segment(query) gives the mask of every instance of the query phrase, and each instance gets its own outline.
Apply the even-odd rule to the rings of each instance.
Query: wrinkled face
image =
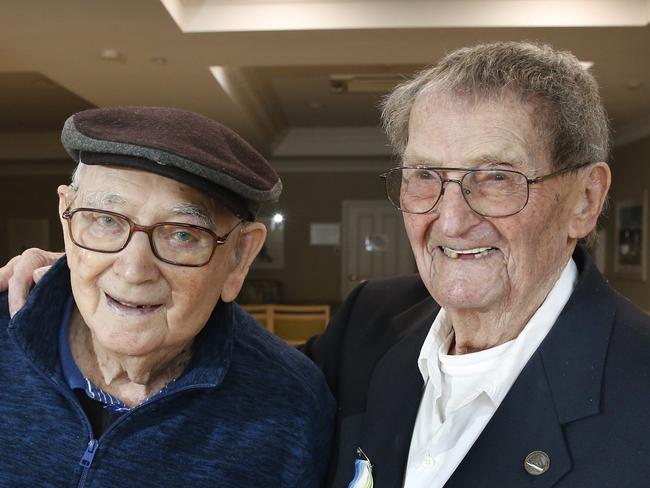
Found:
[[[210,262],[202,267],[183,267],[162,262],[153,255],[147,236],[144,232],[135,232],[126,248],[117,253],[106,254],[82,249],[72,242],[68,233],[67,221],[62,220],[67,258],[70,269],[73,294],[80,313],[98,343],[106,349],[115,353],[137,356],[153,353],[168,347],[183,347],[201,330],[218,300],[224,283],[234,266],[234,243],[238,238],[236,229],[225,244],[216,249]],[[142,171],[106,166],[85,166],[77,193],[66,187],[60,187],[60,213],[70,204],[72,208],[89,207],[121,213],[140,225],[151,225],[162,221],[183,222],[210,228],[218,235],[223,235],[237,223],[236,217],[218,206],[211,198],[192,188],[170,179]]]
[[[420,273],[431,295],[443,306],[450,309],[486,311],[506,310],[511,312],[540,304],[565,265],[576,242],[569,237],[569,229],[572,175],[551,178],[539,184],[530,186],[530,197],[527,205],[521,212],[508,217],[494,218],[482,217],[471,210],[463,198],[458,183],[447,183],[444,194],[432,212],[423,215],[404,214],[405,224]],[[496,168],[517,170],[531,178],[552,172],[548,148],[531,123],[532,108],[510,99],[472,103],[429,92],[419,97],[412,111],[409,128],[409,138],[404,157],[404,165],[426,164],[433,166],[465,168]],[[446,178],[461,178],[462,172],[448,172]]]

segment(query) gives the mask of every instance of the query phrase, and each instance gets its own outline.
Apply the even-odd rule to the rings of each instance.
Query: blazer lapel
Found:
[[[526,366],[484,430],[445,486],[449,488],[461,487],[532,486],[539,488],[553,487],[573,468],[571,448],[564,435],[565,426],[571,422],[599,413],[603,372],[615,314],[615,307],[611,291],[586,254],[580,248],[574,256],[581,272],[579,281],[570,299],[550,332]],[[536,476],[528,474],[524,468],[525,457],[533,451],[544,451],[550,459],[550,467],[545,473]]]
[[[557,417],[551,390],[549,386],[540,356],[537,352],[531,359],[486,427],[445,486],[446,488],[487,487],[517,487],[534,486],[538,488],[552,487],[571,467],[571,460],[560,423]],[[542,451],[547,454],[550,460],[550,469],[540,476],[534,476],[527,473],[524,467],[526,456],[533,451]]]
[[[391,325],[397,336],[396,344],[381,358],[373,373],[368,391],[366,412],[364,422],[361,447],[373,465],[373,475],[376,488],[401,486],[414,424],[422,394],[423,384],[417,361],[422,345],[439,308],[429,297],[393,319]]]

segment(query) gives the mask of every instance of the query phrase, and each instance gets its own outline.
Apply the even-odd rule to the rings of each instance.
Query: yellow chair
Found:
[[[303,343],[312,336],[321,333],[326,327],[330,319],[330,305],[273,305],[273,332],[291,345],[295,345]]]
[[[248,312],[253,318],[271,332],[274,332],[273,321],[273,305],[267,305],[262,304],[258,305],[242,305],[242,308]]]

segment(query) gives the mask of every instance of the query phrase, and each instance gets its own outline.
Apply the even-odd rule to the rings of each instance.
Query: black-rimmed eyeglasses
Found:
[[[551,178],[576,170],[592,163],[588,162],[562,169],[552,173],[534,178],[529,178],[519,171],[503,169],[477,169],[421,166],[404,166],[391,169],[380,176],[385,180],[386,192],[389,200],[399,211],[424,215],[434,209],[444,193],[445,185],[450,182],[457,183],[466,202],[471,209],[478,214],[487,217],[507,217],[520,212],[528,203],[530,186]],[[455,179],[446,177],[447,172],[462,172],[461,176]]]
[[[68,207],[61,216],[68,221],[69,231],[72,241],[78,246],[88,250],[105,253],[118,253],[127,246],[134,232],[140,231],[147,234],[153,254],[163,262],[181,266],[198,267],[206,265],[211,259],[217,246],[223,245],[229,236],[244,220],[239,220],[234,227],[223,236],[219,236],[209,229],[192,224],[172,222],[162,222],[149,226],[138,225],[126,216],[114,212],[90,208],[80,208],[72,209]]]

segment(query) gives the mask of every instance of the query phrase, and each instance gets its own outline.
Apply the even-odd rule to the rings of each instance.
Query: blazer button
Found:
[[[550,460],[549,456],[546,452],[537,450],[533,451],[526,456],[524,463],[524,468],[527,473],[534,476],[538,476],[546,472],[550,467]]]

